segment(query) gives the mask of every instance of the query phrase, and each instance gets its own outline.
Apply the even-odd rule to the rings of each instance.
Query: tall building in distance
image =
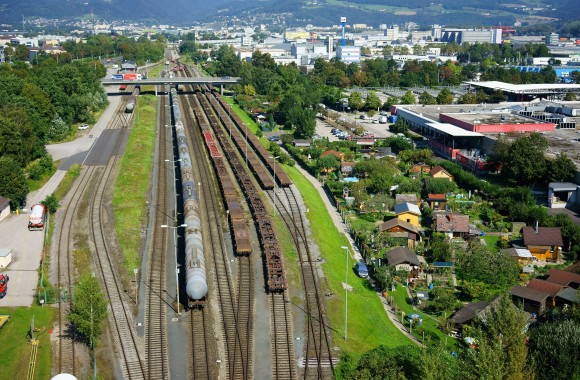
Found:
[[[346,64],[352,63],[356,63],[360,62],[360,46],[338,46],[336,52],[336,57],[343,62],[348,63]]]
[[[546,45],[557,46],[559,43],[559,34],[555,33],[550,33],[546,35],[545,39],[545,43]]]

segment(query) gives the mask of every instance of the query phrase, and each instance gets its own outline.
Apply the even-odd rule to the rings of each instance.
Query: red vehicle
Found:
[[[9,277],[6,275],[0,274],[0,299],[1,299],[6,295],[8,286]]]
[[[129,81],[136,80],[140,80],[142,79],[142,75],[140,74],[130,73],[126,73],[124,74],[123,75],[123,80],[131,80]]]
[[[127,86],[126,84],[122,84],[119,88],[120,91],[122,91],[126,90]]]

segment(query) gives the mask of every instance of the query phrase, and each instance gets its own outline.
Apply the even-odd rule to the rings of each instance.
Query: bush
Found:
[[[55,194],[50,194],[41,202],[49,211],[52,214],[56,212],[59,206],[59,202]]]

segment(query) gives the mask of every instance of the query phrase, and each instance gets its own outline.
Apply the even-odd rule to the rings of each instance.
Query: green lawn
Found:
[[[451,348],[455,345],[455,339],[447,336],[439,329],[437,320],[422,311],[415,311],[412,306],[405,287],[398,284],[394,292],[388,292],[389,296],[393,296],[393,301],[406,315],[415,314],[419,314],[423,320],[421,327],[413,326],[412,334],[420,341],[423,341],[423,336],[422,331],[425,330],[425,345],[439,344],[441,342],[447,342],[447,346]],[[409,328],[409,322],[405,320],[404,323]],[[400,311],[397,315],[400,321],[401,316]]]
[[[157,98],[151,94],[138,97],[138,103],[134,117],[134,124],[131,130],[126,149],[120,168],[120,172],[114,187],[113,205],[115,221],[115,227],[123,257],[126,271],[132,275],[133,269],[139,267],[140,259],[140,229],[145,227],[147,207],[146,202],[151,173],[155,140],[155,132],[157,121]]]
[[[366,280],[357,277],[351,269],[354,264],[353,260],[349,261],[348,281],[354,290],[348,294],[348,341],[344,342],[345,292],[342,284],[345,280],[345,251],[341,247],[349,244],[345,236],[338,231],[317,191],[306,178],[301,175],[296,168],[284,166],[284,168],[299,189],[309,210],[308,217],[313,228],[313,236],[320,250],[322,256],[326,261],[323,267],[327,283],[334,295],[327,299],[327,311],[329,316],[331,328],[334,332],[334,344],[346,351],[356,353],[364,352],[381,344],[392,347],[412,344],[389,320],[381,302],[374,291],[368,288]]]
[[[482,238],[485,240],[488,250],[492,252],[497,252],[499,251],[498,242],[500,238],[499,236],[487,236],[487,235]]]
[[[31,306],[33,307],[20,307],[14,308],[0,307],[0,315],[10,315],[10,319],[0,330],[0,378],[5,379],[27,379],[32,344],[29,341],[28,334],[32,317],[34,316],[35,320],[35,327],[41,331],[35,332],[35,338],[39,339],[36,362],[34,379],[49,379],[51,376],[51,357],[52,351],[49,331],[53,326],[55,308],[50,307]]]

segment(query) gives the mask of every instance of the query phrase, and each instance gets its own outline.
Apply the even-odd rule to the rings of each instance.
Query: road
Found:
[[[0,306],[30,306],[34,301],[35,293],[38,282],[38,270],[41,259],[44,237],[44,233],[40,231],[28,231],[28,214],[24,213],[19,215],[12,214],[0,222],[0,242],[2,248],[12,249],[14,261],[5,272],[10,278],[7,295],[0,302]],[[79,137],[73,141],[61,144],[47,145],[47,150],[56,162],[60,159],[60,165],[56,172],[42,188],[29,194],[27,198],[28,207],[38,203],[54,192],[64,177],[68,168],[74,163],[82,163],[114,114],[121,97],[109,97],[109,105],[97,123],[87,131],[78,131]],[[92,139],[88,136],[92,134]]]

